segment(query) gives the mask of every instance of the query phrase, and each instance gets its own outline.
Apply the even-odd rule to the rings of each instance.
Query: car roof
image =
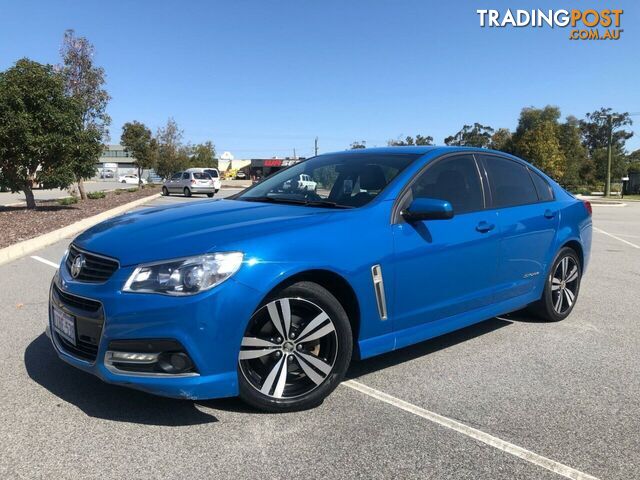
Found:
[[[333,152],[329,152],[326,154],[351,154],[355,155],[362,154],[416,154],[423,155],[429,153],[436,153],[440,154],[458,152],[489,152],[498,153],[504,155],[508,155],[503,152],[493,150],[484,148],[476,147],[446,146],[394,146],[390,147],[378,147],[357,149]]]

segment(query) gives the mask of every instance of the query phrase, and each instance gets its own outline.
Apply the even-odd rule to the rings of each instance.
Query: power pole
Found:
[[[315,137],[314,147],[315,155],[316,157],[318,154],[318,137]]]
[[[604,196],[609,197],[610,196],[611,180],[612,153],[613,129],[613,116],[609,113],[608,118],[609,133],[608,146],[608,152],[607,165],[606,180]]]

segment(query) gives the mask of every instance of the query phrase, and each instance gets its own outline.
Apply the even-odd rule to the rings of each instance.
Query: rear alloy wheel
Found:
[[[165,196],[169,196],[169,192],[167,188],[164,185],[162,188],[162,195]]]
[[[578,297],[582,272],[580,261],[575,251],[571,248],[565,247],[558,254],[550,270],[545,286],[544,292],[541,300],[534,305],[535,310],[544,320],[553,321],[558,321],[562,320],[568,316],[574,307]]]
[[[327,290],[312,282],[300,282],[283,290],[260,307],[251,318],[242,341],[239,356],[240,396],[248,403],[262,410],[277,412],[298,410],[317,406],[340,383],[351,359],[352,343],[350,323],[342,306]]]
[[[185,197],[191,197],[191,192],[189,188],[187,187],[185,187],[183,191]]]
[[[214,195],[214,193],[207,193],[207,197],[212,198]]]

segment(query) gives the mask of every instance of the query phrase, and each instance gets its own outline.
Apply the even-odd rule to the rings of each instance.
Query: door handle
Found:
[[[489,222],[483,221],[482,221],[476,226],[476,230],[481,233],[485,233],[490,231],[494,229],[496,225],[487,223]]]
[[[548,219],[551,219],[555,217],[555,212],[551,211],[550,209],[546,209],[544,213],[544,217]]]

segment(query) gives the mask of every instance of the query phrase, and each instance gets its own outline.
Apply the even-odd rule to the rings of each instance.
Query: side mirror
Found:
[[[413,222],[425,220],[443,220],[450,219],[455,215],[451,203],[445,200],[425,198],[418,198],[413,200],[409,206],[401,211],[402,217],[408,222]]]

